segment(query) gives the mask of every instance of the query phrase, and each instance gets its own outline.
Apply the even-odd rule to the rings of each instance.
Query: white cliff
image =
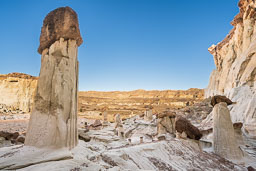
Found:
[[[205,97],[209,97],[215,95],[225,95],[237,104],[230,106],[231,118],[233,122],[243,122],[244,126],[244,132],[251,136],[256,136],[256,25],[255,21],[256,13],[255,9],[256,3],[252,0],[240,0],[239,4],[240,12],[231,23],[234,27],[224,40],[216,45],[212,45],[208,50],[214,57],[216,68],[211,74],[209,84],[205,91]]]
[[[28,113],[32,111],[33,102],[35,89],[37,84],[37,77],[34,77],[26,74],[18,73],[12,73],[8,74],[4,74],[0,75],[0,93],[1,91],[0,100],[0,113]]]

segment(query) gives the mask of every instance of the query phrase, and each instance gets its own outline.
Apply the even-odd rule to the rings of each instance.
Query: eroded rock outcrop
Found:
[[[78,141],[77,124],[77,101],[78,79],[78,71],[77,48],[82,43],[78,40],[81,40],[80,34],[77,34],[78,26],[78,22],[76,14],[71,8],[66,7],[64,8],[59,8],[49,13],[45,18],[40,39],[40,43],[39,52],[42,52],[41,69],[36,92],[34,106],[30,119],[25,141],[25,145],[40,147],[51,147],[58,148],[65,147],[72,148],[76,146]],[[74,25],[76,29],[74,31],[70,26]],[[77,35],[73,37],[68,35]],[[50,45],[49,48],[45,44]],[[59,37],[63,35],[64,37]]]
[[[249,135],[256,136],[256,49],[256,22],[255,24],[256,14],[255,8],[256,6],[256,2],[252,0],[240,0],[239,3],[240,12],[231,23],[234,27],[224,40],[216,45],[212,45],[208,50],[214,57],[216,68],[211,74],[209,84],[205,92],[205,96],[207,97],[215,95],[224,95],[238,103],[231,108],[231,117],[233,122],[243,122],[245,131]]]

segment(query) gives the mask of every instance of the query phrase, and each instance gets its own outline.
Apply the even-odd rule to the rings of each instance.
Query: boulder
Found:
[[[0,131],[0,137],[4,137],[6,140],[17,139],[17,138],[19,135],[19,133],[18,132],[14,132],[14,133],[4,131]]]
[[[249,171],[255,171],[256,169],[255,170],[252,166],[248,166],[247,169]]]
[[[4,137],[6,140],[10,140],[12,136],[12,134],[8,132],[2,131],[0,131],[0,137]]]
[[[25,137],[24,136],[20,136],[17,138],[17,142],[24,143],[25,141]]]
[[[177,116],[175,120],[176,120],[175,123],[175,128],[178,133],[182,134],[184,132],[186,133],[188,138],[198,140],[202,137],[202,134],[198,128],[194,126],[186,119],[180,116]]]

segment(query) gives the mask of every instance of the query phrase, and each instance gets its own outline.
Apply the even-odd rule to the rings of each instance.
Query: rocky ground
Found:
[[[89,132],[85,127],[81,126],[83,122],[91,122],[87,120],[80,119],[80,127],[79,132],[80,138],[79,145],[70,152],[66,151],[65,149],[54,151],[42,149],[41,151],[36,150],[32,147],[23,147],[23,145],[13,145],[8,147],[0,148],[0,169],[19,169],[24,171],[31,170],[116,170],[246,170],[245,166],[242,164],[235,164],[220,157],[212,153],[208,153],[201,150],[198,141],[187,139],[182,139],[176,138],[171,134],[166,134],[166,140],[159,141],[156,135],[157,131],[156,122],[156,118],[151,121],[146,121],[138,116],[128,119],[123,122],[123,126],[125,131],[125,138],[116,135],[115,131],[114,124],[109,123],[108,126],[90,129]]]
[[[246,167],[251,166],[255,167],[256,159],[256,144],[251,139],[244,141],[241,131],[236,137],[245,143],[240,147],[247,151],[248,156],[245,160],[235,164],[227,160],[216,155],[212,151],[211,132],[208,127],[200,127],[210,132],[205,133],[201,141],[188,139],[176,138],[174,134],[167,132],[165,140],[159,140],[157,136],[157,119],[155,114],[151,121],[144,120],[144,117],[138,115],[123,121],[124,138],[117,135],[114,123],[110,123],[106,126],[102,127],[102,121],[89,120],[81,116],[78,118],[79,132],[79,145],[70,152],[64,150],[52,152],[48,150],[39,152],[35,154],[33,147],[23,147],[23,143],[17,142],[12,144],[11,140],[7,141],[2,139],[1,143],[4,148],[0,148],[0,167],[7,169],[34,170],[43,170],[47,169],[52,170],[246,170]],[[23,133],[26,129],[28,122],[29,114],[0,115],[0,130]],[[210,117],[207,112],[211,112],[212,107],[209,105],[209,98],[201,103],[175,111],[180,115],[198,124],[206,117]],[[45,155],[48,160],[36,156],[34,160],[27,159],[25,154],[32,156]],[[10,151],[14,151],[11,155]]]

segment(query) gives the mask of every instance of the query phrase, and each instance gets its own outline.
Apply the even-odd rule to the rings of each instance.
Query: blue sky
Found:
[[[64,6],[69,6],[77,12],[79,19],[80,29],[84,42],[79,48],[78,57],[80,63],[79,84],[79,90],[100,90],[104,91],[115,90],[127,90],[144,89],[148,90],[157,89],[161,90],[166,89],[206,88],[211,71],[215,68],[212,55],[207,50],[211,45],[223,40],[232,28],[230,23],[239,10],[237,6],[238,0],[198,0],[194,1],[188,0],[71,0],[0,0],[0,19],[1,23],[0,30],[0,47],[1,51],[0,58],[0,73],[4,74],[12,72],[21,72],[37,76],[39,75],[41,58],[37,51],[42,23],[44,18],[48,13],[56,8]]]

